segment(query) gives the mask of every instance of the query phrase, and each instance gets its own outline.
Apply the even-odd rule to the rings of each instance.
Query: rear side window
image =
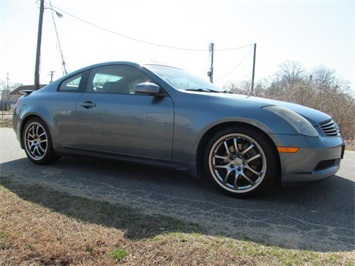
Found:
[[[80,83],[82,78],[82,74],[78,74],[68,79],[63,81],[60,85],[58,91],[63,92],[79,92],[80,88]]]

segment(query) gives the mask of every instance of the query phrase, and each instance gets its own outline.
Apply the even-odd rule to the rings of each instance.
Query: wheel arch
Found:
[[[200,160],[204,157],[205,150],[210,138],[218,132],[218,131],[226,129],[232,127],[242,127],[252,129],[256,131],[264,137],[269,143],[274,150],[274,151],[277,156],[278,168],[279,176],[280,178],[281,168],[281,163],[279,154],[275,143],[272,139],[266,132],[259,128],[253,125],[247,123],[241,122],[225,122],[214,126],[207,131],[205,133],[202,137],[200,141],[198,146],[196,155],[197,173],[200,177],[203,173],[204,165],[204,160]]]
[[[22,149],[24,148],[23,137],[23,135],[24,129],[28,121],[34,118],[38,118],[42,120],[46,125],[49,131],[50,129],[47,122],[46,124],[45,118],[44,120],[41,116],[40,116],[36,114],[30,114],[23,118],[23,119],[21,123],[20,130],[20,144]]]
[[[21,125],[21,133],[20,142],[24,149],[27,156],[33,163],[41,165],[48,164],[52,163],[56,161],[60,158],[55,152],[49,128],[45,120],[36,114],[25,116]]]

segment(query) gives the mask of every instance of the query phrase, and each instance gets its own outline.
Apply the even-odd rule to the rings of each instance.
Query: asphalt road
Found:
[[[355,152],[346,152],[341,169],[336,176],[321,182],[284,187],[277,194],[251,199],[236,199],[227,197],[208,185],[191,177],[184,173],[172,170],[114,161],[67,157],[50,166],[38,166],[31,163],[20,148],[12,129],[0,128],[0,177],[10,177],[18,181],[31,184],[36,183],[75,195],[93,199],[101,200],[136,208],[147,214],[160,214],[199,224],[210,235],[226,236],[238,239],[248,239],[286,248],[303,249],[326,252],[333,251],[355,251],[355,232],[354,228],[355,214]]]

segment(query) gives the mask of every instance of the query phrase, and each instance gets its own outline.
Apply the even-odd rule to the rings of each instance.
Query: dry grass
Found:
[[[136,210],[129,209],[121,206],[75,197],[39,186],[19,184],[9,178],[2,177],[0,188],[0,265],[113,265],[117,264],[132,265],[285,265],[354,265],[355,254],[350,252],[326,253],[283,249],[278,247],[272,247],[249,241],[206,235],[198,225],[187,223],[163,216],[149,216],[141,214]]]
[[[8,119],[2,119],[0,115],[0,127],[4,127],[11,128],[12,126],[12,120]]]
[[[355,151],[355,140],[350,140],[346,141],[347,143],[346,150],[351,151]]]

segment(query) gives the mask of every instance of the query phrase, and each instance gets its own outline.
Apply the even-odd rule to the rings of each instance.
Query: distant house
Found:
[[[11,92],[10,93],[9,101],[11,105],[13,105],[17,102],[18,98],[22,96],[23,94],[22,95],[21,91],[26,90],[35,90],[34,87],[34,85],[22,85],[20,86]],[[40,85],[40,89],[41,88],[47,85]]]

